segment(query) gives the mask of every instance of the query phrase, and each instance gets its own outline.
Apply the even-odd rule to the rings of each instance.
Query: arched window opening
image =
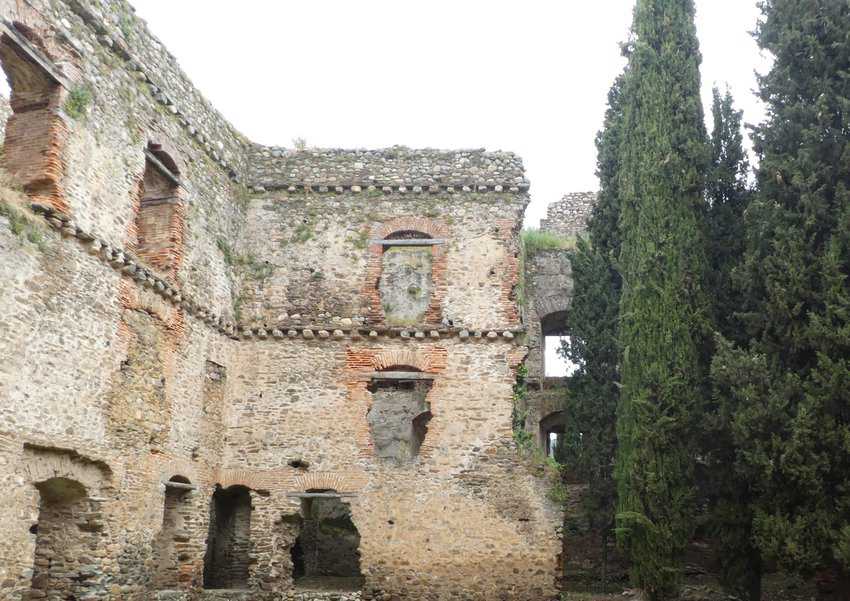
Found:
[[[561,411],[549,414],[540,421],[540,437],[542,449],[547,457],[556,458],[559,447],[563,441],[565,430],[565,414]]]
[[[433,376],[419,371],[407,366],[398,366],[374,374],[368,389],[372,396],[372,402],[366,417],[371,431],[374,450],[377,457],[394,461],[399,464],[408,463],[416,458],[427,435],[428,424],[432,416],[427,396],[433,382]]]
[[[414,230],[400,230],[387,235],[381,242],[383,248],[381,274],[378,285],[385,322],[391,325],[412,325],[424,322],[434,290],[433,276],[434,252],[433,244],[442,242],[434,240],[426,233]]]
[[[59,183],[63,170],[61,157],[62,141],[66,128],[62,126],[60,116],[63,80],[56,69],[44,53],[32,32],[20,24],[8,25],[0,22],[0,62],[3,72],[3,85],[0,91],[0,127],[3,143],[2,166],[12,180],[36,201],[64,211],[68,209],[59,191]]]
[[[341,497],[330,490],[310,490],[301,500],[301,529],[291,550],[294,582],[297,588],[305,590],[338,591],[354,591],[362,588],[363,580],[360,568],[360,555],[359,551],[360,535],[353,521],[350,507]]]
[[[402,230],[391,233],[384,240],[427,240],[431,239],[431,236],[424,232],[413,230]]]
[[[183,221],[179,203],[179,172],[173,159],[157,145],[150,143],[145,153],[145,169],[141,185],[140,203],[135,222],[137,239],[136,251],[139,258],[148,265],[167,275],[173,275],[176,269],[183,238]]]
[[[57,477],[36,485],[40,496],[38,522],[29,529],[35,536],[35,549],[30,598],[80,599],[87,598],[98,589],[97,572],[91,564],[92,550],[97,548],[100,526],[93,517],[98,513],[92,510],[85,487],[75,480]]]
[[[545,378],[561,378],[571,376],[578,367],[562,355],[563,344],[569,342],[569,337],[566,325],[566,311],[559,311],[545,316],[541,320],[541,334],[543,339],[544,373]]]
[[[182,579],[191,579],[191,564],[182,569],[180,557],[186,557],[189,549],[189,537],[186,531],[187,522],[191,520],[191,511],[190,494],[194,488],[187,477],[174,475],[165,483],[164,508],[162,526],[154,541],[155,556],[157,563],[154,580],[156,590],[170,590],[179,588]]]
[[[243,486],[232,486],[226,489],[217,487],[213,495],[210,508],[210,521],[204,565],[204,589],[245,589],[248,585],[251,544],[251,495],[249,489]]]

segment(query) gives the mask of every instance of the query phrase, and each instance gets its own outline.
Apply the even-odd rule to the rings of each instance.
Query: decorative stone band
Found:
[[[180,290],[152,271],[126,250],[111,245],[80,228],[68,216],[42,204],[32,203],[31,207],[34,212],[43,216],[49,225],[66,237],[76,239],[85,246],[88,253],[99,258],[113,269],[135,280],[138,284],[149,288],[167,301],[181,308],[218,332],[236,340],[267,339],[287,340],[292,339],[317,340],[396,338],[405,341],[413,342],[455,337],[462,339],[490,341],[511,341],[518,335],[524,332],[523,328],[474,330],[440,327],[426,330],[392,327],[348,327],[341,329],[318,326],[247,327],[228,321],[184,295]]]
[[[279,328],[267,328],[263,327],[243,328],[237,336],[242,339],[301,339],[312,340],[343,339],[362,339],[395,338],[405,341],[422,341],[456,337],[462,339],[492,341],[505,340],[510,341],[525,331],[519,328],[504,330],[471,330],[459,328],[443,328],[428,330],[405,329],[392,327],[387,327],[339,329],[325,329],[314,327],[307,326],[303,327]]]
[[[250,192],[257,193],[263,193],[269,191],[284,191],[290,193],[307,193],[311,192],[328,194],[333,193],[341,194],[349,192],[354,193],[381,193],[389,195],[395,193],[401,194],[476,193],[494,192],[498,193],[507,192],[515,193],[526,192],[530,189],[530,184],[527,180],[522,183],[468,182],[453,184],[432,184],[428,185],[410,184],[400,184],[384,185],[379,183],[334,185],[303,183],[286,183],[277,185],[257,186],[248,186]]]

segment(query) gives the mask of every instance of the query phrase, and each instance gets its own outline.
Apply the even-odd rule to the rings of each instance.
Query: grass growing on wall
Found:
[[[517,303],[524,308],[527,304],[525,275],[527,258],[534,255],[537,251],[548,250],[571,250],[576,248],[577,241],[575,236],[566,237],[536,228],[523,229],[520,236],[519,273],[519,279],[515,295]]]
[[[64,108],[65,112],[74,119],[79,119],[85,116],[88,108],[92,101],[92,94],[90,89],[86,86],[81,85],[73,88],[69,93]]]
[[[0,217],[4,217],[9,223],[9,227],[12,233],[36,246],[41,251],[45,250],[47,241],[46,230],[40,219],[36,218],[28,207],[29,200],[24,193],[20,191],[20,187],[5,170],[0,169]]]
[[[524,229],[521,233],[521,240],[526,253],[532,254],[536,251],[543,250],[561,250],[574,249],[576,246],[576,240],[575,236],[565,237],[547,231],[543,231],[536,228]]]

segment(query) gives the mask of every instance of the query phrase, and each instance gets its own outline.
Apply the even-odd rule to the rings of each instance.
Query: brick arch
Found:
[[[151,152],[167,167],[173,171],[176,175],[181,175],[184,171],[184,163],[179,152],[172,144],[158,135],[150,134],[148,137],[147,149]]]
[[[444,238],[448,236],[448,227],[444,222],[425,217],[400,217],[378,225],[373,228],[373,237],[380,239],[384,239],[394,233],[404,231],[417,231],[427,234],[433,238]]]
[[[313,490],[332,490],[338,492],[352,492],[354,488],[345,475],[337,472],[316,472],[312,473],[308,473],[297,476],[293,482],[293,487],[296,492],[307,492]]]
[[[169,461],[158,466],[158,478],[160,482],[168,481],[174,476],[180,476],[186,478],[189,482],[196,485],[200,483],[202,479],[195,466],[190,462],[177,459]]]
[[[25,445],[24,452],[19,465],[19,472],[28,483],[34,486],[55,478],[60,478],[77,482],[83,486],[89,496],[96,496],[102,493],[104,489],[110,486],[112,477],[112,471],[105,463],[89,459],[71,450]]]
[[[375,371],[385,370],[394,366],[410,366],[425,372],[438,373],[445,369],[447,361],[447,350],[444,346],[430,345],[414,349],[406,348],[396,348],[382,349],[351,347],[346,350],[346,368],[352,372]]]
[[[434,239],[446,239],[450,235],[446,222],[425,217],[411,216],[404,216],[373,226],[371,234],[372,239],[383,240],[395,232],[412,231],[421,232]],[[368,248],[368,259],[366,271],[366,279],[363,290],[368,305],[370,322],[382,323],[386,320],[378,288],[382,273],[384,247],[379,244],[370,244]],[[436,325],[442,322],[442,301],[446,293],[445,273],[447,268],[446,244],[431,245],[432,261],[432,279],[433,291],[424,318],[424,324]]]
[[[269,491],[272,487],[272,480],[274,480],[274,474],[252,470],[236,469],[223,469],[219,471],[216,482],[224,489],[234,486],[243,486],[254,491]]]
[[[414,350],[402,349],[393,349],[379,352],[372,357],[372,362],[376,371],[384,370],[394,366],[409,366],[422,371],[429,371],[429,364],[426,358],[418,352]]]
[[[31,27],[17,22],[0,34],[0,63],[11,84],[10,104],[12,112],[5,125],[3,166],[14,179],[33,200],[65,214],[71,213],[62,183],[66,168],[64,153],[69,135],[69,124],[64,116],[63,107],[69,91],[53,77],[59,71],[51,61],[44,38]],[[43,64],[49,65],[52,72],[33,61],[27,54],[38,55]]]

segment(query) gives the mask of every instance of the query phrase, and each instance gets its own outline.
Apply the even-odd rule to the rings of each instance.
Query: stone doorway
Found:
[[[243,486],[232,486],[226,489],[216,488],[212,498],[209,530],[204,565],[204,589],[248,589],[250,556],[251,552],[251,497],[249,489]]]
[[[35,536],[35,550],[30,598],[48,601],[75,601],[86,598],[101,585],[102,576],[99,565],[99,558],[104,551],[98,544],[98,534],[102,527],[97,519],[99,512],[92,507],[85,486],[74,480],[56,477],[36,485],[40,495],[38,522],[29,529]]]
[[[323,591],[354,591],[362,588],[363,578],[360,569],[360,555],[359,551],[360,535],[352,519],[350,507],[339,495],[332,491],[309,491],[301,500],[301,510],[302,520],[299,534],[291,550],[294,583],[297,589]]]

